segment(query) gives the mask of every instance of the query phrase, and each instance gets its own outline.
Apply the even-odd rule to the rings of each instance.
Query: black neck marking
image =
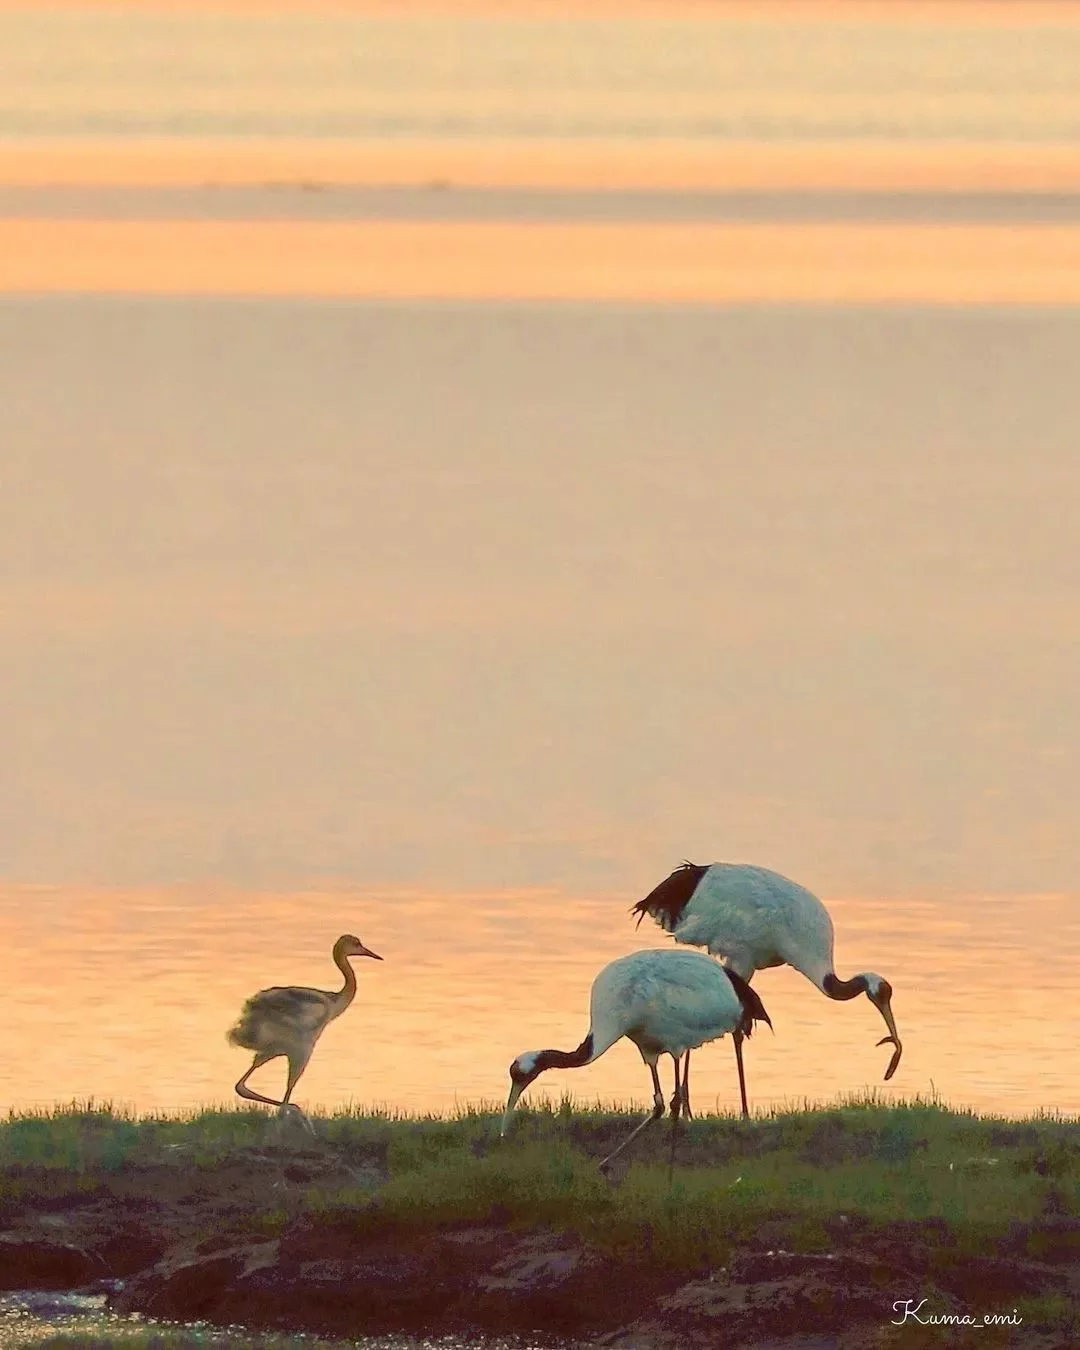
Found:
[[[591,1030],[576,1050],[568,1052],[554,1049],[543,1050],[537,1055],[534,1072],[538,1073],[551,1068],[581,1067],[590,1062],[592,1056],[593,1042]]]
[[[633,906],[631,912],[638,915],[638,925],[647,913],[669,931],[674,928],[710,865],[697,865],[688,861],[677,868],[643,899]]]
[[[824,978],[822,989],[829,998],[840,1001],[846,1001],[868,991],[868,983],[864,975],[858,975],[846,981],[840,980],[831,972]]]

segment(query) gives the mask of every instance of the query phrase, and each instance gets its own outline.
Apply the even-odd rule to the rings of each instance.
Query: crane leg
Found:
[[[254,1071],[278,1055],[257,1053],[252,1064],[247,1071],[235,1085],[235,1090],[238,1095],[246,1099],[260,1102],[281,1108],[285,1103],[265,1096],[258,1093],[246,1086],[248,1079]]]
[[[671,1144],[669,1162],[669,1186],[672,1179],[676,1154],[679,1120],[684,1098],[684,1083],[680,1083],[680,1062],[678,1057],[673,1056],[675,1085],[670,1107],[672,1120],[671,1133]]]
[[[737,1030],[732,1033],[738,1072],[742,1113],[744,1117],[749,1117],[742,1049],[744,1035]]]
[[[281,1114],[285,1114],[289,1110],[296,1112],[310,1134],[315,1134],[314,1128],[307,1114],[300,1108],[291,1103],[290,1099],[295,1086],[307,1065],[310,1055],[306,1055],[301,1058],[288,1057],[289,1070],[285,1094],[280,1106]]]
[[[609,1164],[640,1134],[664,1115],[665,1105],[656,1065],[650,1065],[654,1089],[654,1104],[652,1112],[632,1131],[630,1135],[609,1154],[599,1165],[601,1172],[605,1172]]]
[[[690,1053],[688,1050],[685,1056],[683,1070],[682,1095],[682,1113],[688,1120],[693,1118],[693,1114],[691,1110],[689,1096],[689,1073]]]

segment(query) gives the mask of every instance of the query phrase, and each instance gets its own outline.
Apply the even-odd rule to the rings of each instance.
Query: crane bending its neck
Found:
[[[896,1071],[902,1055],[902,1046],[891,1007],[892,988],[888,981],[873,973],[862,973],[841,982],[833,972],[828,972],[821,982],[822,991],[832,1000],[847,1001],[865,992],[870,1000],[878,1010],[886,1023],[889,1033],[878,1045],[890,1043],[895,1047],[893,1055],[884,1077],[887,1082]]]
[[[862,974],[857,975],[847,980],[841,980],[833,973],[829,973],[824,978],[821,986],[823,991],[829,998],[839,1001],[846,1001],[854,998],[860,994],[869,992],[869,982],[866,975]]]
[[[594,1038],[591,1030],[575,1051],[562,1051],[555,1049],[547,1049],[535,1052],[525,1052],[516,1059],[511,1067],[511,1087],[500,1131],[501,1136],[506,1134],[515,1106],[523,1091],[546,1069],[582,1067],[598,1057],[604,1050],[594,1053]]]

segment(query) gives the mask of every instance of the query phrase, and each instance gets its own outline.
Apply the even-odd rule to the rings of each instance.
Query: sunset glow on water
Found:
[[[779,303],[1063,304],[1080,302],[1080,228],[975,226],[790,225],[574,225],[423,223],[82,222],[29,220],[0,223],[0,292],[77,292],[194,295],[290,296],[435,300],[607,301],[694,304]]]
[[[333,987],[332,941],[352,930],[386,959],[361,965],[358,1002],[321,1043],[297,1095],[308,1106],[444,1111],[505,1096],[507,1064],[520,1050],[579,1044],[593,976],[608,959],[668,939],[630,924],[628,907],[683,857],[745,859],[781,870],[823,895],[837,924],[839,972],[887,975],[906,1049],[887,1096],[926,1093],[1003,1114],[1080,1109],[1075,1085],[1077,897],[1080,424],[1080,8],[1063,4],[596,6],[583,18],[558,7],[207,4],[0,6],[0,403],[5,419],[0,545],[4,798],[0,812],[0,981],[8,1005],[3,1110],[95,1097],[149,1112],[225,1102],[248,1060],[223,1039],[247,994],[276,982]],[[881,1087],[880,1019],[865,999],[833,1005],[790,969],[756,979],[777,1031],[755,1036],[748,1059],[751,1099],[761,1107]],[[548,1094],[645,1101],[649,1077],[625,1043],[586,1071],[549,1076]],[[725,1111],[736,1101],[733,1056],[725,1043],[697,1056],[697,1107]]]
[[[4,1105],[22,1109],[90,1097],[147,1112],[225,1103],[250,1057],[226,1044],[225,1035],[246,996],[267,984],[340,985],[328,952],[339,931],[354,932],[385,960],[356,962],[361,987],[353,1006],[325,1033],[296,1096],[308,1109],[385,1108],[438,1113],[505,1097],[508,1064],[523,1049],[574,1048],[588,1029],[588,987],[602,964],[639,947],[668,945],[659,929],[631,924],[628,895],[571,896],[554,890],[467,894],[325,892],[262,894],[202,887],[183,891],[92,892],[54,888],[0,892],[4,932],[0,974],[8,999],[9,1064]],[[894,1011],[907,1049],[895,1079],[881,1083],[889,1052],[874,1045],[885,1029],[867,1000],[833,1004],[792,970],[763,971],[754,982],[774,1022],[775,1035],[761,1027],[746,1050],[752,1103],[765,1108],[875,1089],[887,1097],[940,1094],[949,1101],[1011,1116],[1047,1108],[1076,1113],[1080,1105],[1067,1047],[1080,1032],[1072,986],[1080,945],[1076,896],[883,900],[858,896],[832,901],[841,975],[877,970],[895,985]],[[646,1102],[652,1097],[648,1075],[634,1046],[625,1041],[587,1069],[549,1073],[530,1095]],[[726,1040],[694,1056],[694,1093],[698,1111],[731,1111],[738,1102],[733,1054]],[[273,1097],[284,1079],[283,1060],[261,1070],[254,1084]],[[1055,933],[1053,951],[1041,950],[1038,936]]]

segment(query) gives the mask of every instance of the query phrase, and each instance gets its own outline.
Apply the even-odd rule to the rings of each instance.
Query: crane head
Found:
[[[889,1034],[877,1043],[879,1045],[892,1044],[895,1048],[883,1080],[888,1081],[894,1074],[900,1062],[903,1049],[891,1007],[893,989],[889,982],[882,977],[872,974],[866,976],[868,997],[881,1014],[887,1025]]]
[[[514,1109],[520,1096],[542,1071],[545,1066],[540,1060],[539,1052],[526,1051],[519,1055],[511,1064],[509,1070],[511,1086],[500,1129],[500,1137],[506,1137]]]
[[[365,946],[360,939],[350,934],[340,936],[335,945],[334,952],[336,956],[346,957],[357,956],[367,957],[381,961],[383,958]]]

